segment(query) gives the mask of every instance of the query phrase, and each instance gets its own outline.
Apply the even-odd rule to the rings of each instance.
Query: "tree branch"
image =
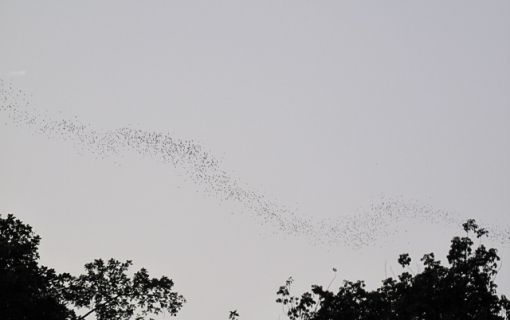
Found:
[[[106,301],[101,304],[100,304],[88,312],[84,315],[78,318],[78,320],[82,320],[86,318],[88,316],[94,312],[99,308],[106,305],[116,299],[120,297],[121,296],[120,294],[114,297],[113,297]]]

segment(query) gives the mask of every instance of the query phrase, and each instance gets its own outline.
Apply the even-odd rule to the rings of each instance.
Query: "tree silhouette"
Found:
[[[473,237],[480,239],[489,233],[471,219],[462,225],[466,234],[452,239],[447,257],[448,266],[443,266],[433,253],[425,254],[421,259],[423,271],[415,275],[411,274],[408,269],[412,260],[408,254],[401,254],[397,260],[404,270],[396,279],[390,277],[384,280],[379,288],[371,291],[366,289],[363,281],[345,281],[337,292],[330,291],[329,287],[313,286],[311,290],[298,297],[291,295],[292,277],[278,289],[276,302],[281,304],[290,320],[510,320],[510,301],[504,296],[497,296],[495,281],[500,259],[495,248],[487,248],[481,243],[475,247]],[[97,320],[116,319],[120,320],[135,319],[140,320],[164,312],[176,315],[185,301],[183,297],[173,290],[173,281],[167,277],[151,278],[144,267],[130,276],[131,261],[121,262],[114,259],[107,260],[97,259],[85,265],[85,274],[74,276],[66,273],[58,274],[53,269],[38,265],[40,237],[33,232],[31,227],[10,215],[4,218],[0,214],[0,320],[83,320],[94,314]],[[230,312],[229,319],[239,319],[239,313],[235,310]],[[81,315],[76,315],[76,310],[84,308],[88,311]]]
[[[117,319],[130,319],[133,315],[139,320],[150,314],[158,314],[164,311],[168,311],[170,315],[176,315],[185,301],[182,296],[172,291],[173,281],[164,276],[160,278],[150,278],[147,270],[143,268],[135,273],[131,279],[126,272],[132,264],[132,261],[120,262],[112,258],[105,263],[102,259],[98,259],[85,265],[86,274],[78,276],[71,284],[68,297],[77,307],[86,307],[90,309],[87,313],[78,319],[84,319],[94,312],[98,320]]]
[[[86,273],[75,277],[67,273],[57,274],[54,270],[38,264],[39,257],[38,250],[40,239],[32,230],[30,226],[25,224],[10,214],[4,219],[0,214],[0,320],[30,320],[34,319],[61,320],[82,320],[94,313],[97,320],[116,319],[140,319],[166,311],[171,315],[176,315],[185,301],[183,297],[172,290],[173,282],[168,277],[151,278],[146,269],[140,269],[130,278],[127,273],[132,261],[120,262],[112,258],[106,262],[99,259],[85,265]],[[75,313],[76,308],[89,308],[84,315],[79,316]]]
[[[59,290],[65,281],[68,275],[57,275],[54,270],[38,265],[37,259],[39,259],[38,248],[40,237],[34,234],[31,227],[16,219],[11,214],[4,218],[0,217],[0,318],[5,320],[34,319],[65,319],[73,314],[65,305]]]
[[[433,253],[425,254],[421,260],[425,269],[420,273],[413,276],[407,269],[411,261],[409,254],[401,254],[397,262],[405,269],[396,279],[390,278],[384,280],[381,287],[372,291],[366,291],[364,281],[345,281],[336,294],[319,286],[312,286],[311,292],[306,292],[299,297],[292,296],[290,292],[291,278],[277,291],[277,303],[282,304],[287,315],[291,320],[329,320],[333,319],[352,320],[495,320],[510,319],[510,302],[506,297],[497,295],[494,280],[497,273],[499,257],[495,248],[488,249],[482,244],[475,248],[471,235],[480,238],[488,234],[487,230],[479,227],[474,220],[470,219],[463,226],[466,235],[462,237],[453,237],[447,258],[449,266],[443,266],[435,257]]]

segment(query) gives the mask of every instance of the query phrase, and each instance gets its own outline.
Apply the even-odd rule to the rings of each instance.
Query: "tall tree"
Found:
[[[40,237],[33,232],[31,227],[10,215],[4,218],[0,214],[0,319],[5,320],[82,320],[94,314],[97,320],[115,319],[119,320],[140,319],[166,311],[171,315],[176,315],[186,300],[173,290],[173,281],[165,276],[158,278],[151,278],[147,270],[143,268],[129,276],[128,270],[132,261],[120,262],[112,258],[106,262],[99,259],[85,265],[85,275],[73,276],[66,273],[58,274],[52,269],[38,265]],[[83,315],[76,315],[76,308],[86,308]]]

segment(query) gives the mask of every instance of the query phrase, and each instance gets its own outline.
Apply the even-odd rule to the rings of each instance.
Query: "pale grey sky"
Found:
[[[221,167],[251,189],[295,210],[298,216],[319,221],[365,212],[383,196],[421,204],[462,217],[474,217],[506,229],[510,223],[510,3],[506,1],[134,1],[1,1],[0,5],[0,77],[29,94],[32,107],[56,119],[75,119],[105,131],[127,126],[148,131],[164,131],[179,139],[193,139],[221,161]],[[394,261],[398,254],[409,250],[416,259],[428,251],[443,252],[457,229],[449,225],[440,227],[409,219],[405,231],[378,244],[356,250],[341,244],[315,247],[306,236],[289,236],[261,223],[247,209],[204,193],[175,167],[132,153],[100,159],[67,142],[38,135],[24,127],[14,127],[5,114],[0,113],[0,213],[12,212],[34,226],[42,236],[42,261],[62,271],[78,272],[83,264],[96,257],[129,258],[157,274],[168,274],[189,300],[178,319],[226,319],[228,310],[239,309],[243,319],[277,319],[281,313],[274,301],[276,288],[291,274],[296,280],[297,291],[315,283],[328,283],[333,265],[340,269],[338,279],[365,279],[374,287],[384,276],[385,262],[397,271]],[[497,244],[505,262],[498,280],[504,293],[510,294],[509,245]]]

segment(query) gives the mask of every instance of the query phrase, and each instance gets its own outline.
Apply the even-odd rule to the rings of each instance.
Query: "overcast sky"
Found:
[[[194,1],[4,1],[0,3],[0,77],[29,97],[8,97],[29,102],[33,111],[56,120],[69,119],[103,131],[125,127],[166,133],[177,140],[192,140],[217,159],[224,171],[249,191],[268,199],[278,207],[289,207],[299,221],[342,221],[343,217],[364,214],[385,199],[396,199],[397,204],[417,203],[435,212],[447,212],[460,219],[474,217],[503,232],[510,226],[510,1]],[[180,168],[136,152],[99,157],[78,145],[44,135],[26,125],[13,122],[5,112],[0,112],[0,214],[13,213],[28,223],[43,237],[41,248],[42,261],[60,271],[79,272],[85,263],[96,257],[130,259],[157,275],[166,274],[175,280],[177,289],[189,299],[178,319],[226,319],[229,310],[238,309],[243,320],[284,318],[274,301],[276,289],[291,274],[296,280],[296,294],[314,284],[329,284],[332,266],[339,268],[337,286],[341,279],[366,279],[369,287],[399,271],[395,262],[399,253],[410,252],[416,260],[429,251],[445,253],[450,238],[461,229],[449,224],[429,224],[410,215],[398,232],[358,248],[341,241],[319,246],[306,234],[289,234],[260,220],[252,208],[207,192]],[[499,248],[504,260],[498,281],[502,293],[510,294],[510,240],[487,239]]]

